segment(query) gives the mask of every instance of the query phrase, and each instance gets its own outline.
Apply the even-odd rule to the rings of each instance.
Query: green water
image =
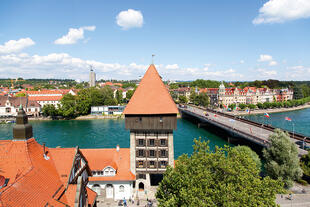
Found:
[[[305,109],[301,110],[287,112],[277,113],[270,113],[270,118],[263,117],[265,116],[263,115],[251,115],[245,116],[245,118],[258,122],[268,124],[270,124],[275,127],[291,131],[293,131],[293,130],[298,133],[303,134],[307,136],[310,136],[310,108]],[[287,121],[286,122],[285,117],[289,117],[293,121]]]
[[[74,147],[78,146],[81,148],[113,148],[118,144],[123,148],[129,148],[129,131],[125,130],[125,123],[123,119],[116,120],[112,119],[100,120],[68,120],[46,121],[31,121],[33,128],[34,136],[39,143],[45,143],[49,147],[55,147],[59,146],[64,147]],[[225,140],[215,135],[210,133],[204,129],[197,128],[197,126],[186,120],[178,119],[177,126],[177,130],[174,131],[174,144],[175,158],[184,153],[192,154],[193,139],[200,137],[204,140],[210,140],[210,147],[212,150],[217,146],[223,146],[228,144]],[[0,127],[0,139],[12,139],[12,130],[13,124],[2,124]]]

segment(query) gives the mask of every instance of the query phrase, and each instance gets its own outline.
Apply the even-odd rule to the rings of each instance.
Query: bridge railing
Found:
[[[265,125],[261,123],[256,122],[240,117],[217,111],[210,109],[189,104],[183,106],[189,106],[195,108],[197,108],[202,110],[211,112],[225,117],[240,121],[244,123],[250,124],[250,125],[263,128],[263,129],[268,130],[273,132],[275,129],[275,127],[269,125]],[[297,140],[304,141],[308,143],[310,143],[310,138],[302,134],[284,130],[285,131],[289,134],[291,138],[293,138]]]
[[[256,136],[252,134],[250,134],[244,131],[239,130],[235,128],[220,122],[216,121],[217,120],[212,120],[212,122],[214,122],[221,126],[223,126],[227,128],[244,136],[244,135],[249,138],[253,139],[258,143],[260,143],[265,146],[269,144],[269,141]],[[204,120],[205,119],[210,120],[210,119],[206,117],[199,114],[198,114],[186,109],[187,108],[183,108],[180,110],[187,111],[185,112],[193,114],[193,116],[197,116]]]

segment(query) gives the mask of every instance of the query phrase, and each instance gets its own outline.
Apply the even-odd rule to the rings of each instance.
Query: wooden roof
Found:
[[[175,104],[156,69],[152,63],[149,67],[136,90],[124,111],[124,115],[145,115],[166,114],[177,114],[178,110]]]

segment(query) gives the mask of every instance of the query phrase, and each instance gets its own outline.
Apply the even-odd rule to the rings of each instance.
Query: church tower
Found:
[[[156,181],[160,180],[168,165],[174,166],[174,163],[173,130],[175,130],[177,126],[177,116],[178,110],[176,106],[154,65],[152,63],[149,67],[136,90],[130,101],[124,110],[125,118],[125,127],[130,130],[130,164],[132,173],[136,175],[136,192],[144,190],[148,193],[150,188]]]

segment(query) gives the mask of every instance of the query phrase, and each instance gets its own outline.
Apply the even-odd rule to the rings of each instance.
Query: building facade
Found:
[[[119,200],[133,198],[133,187],[135,183],[135,176],[130,170],[130,148],[121,148],[120,149],[118,145],[116,148],[106,149],[81,149],[82,153],[84,154],[88,161],[93,176],[89,178],[88,188],[89,187],[96,192],[98,196],[104,199],[108,199]]]
[[[32,100],[28,100],[28,97],[14,97],[4,96],[0,96],[0,116],[5,117],[7,117],[16,116],[19,110],[20,105],[22,105],[23,109],[29,117],[30,116],[38,116],[40,115],[41,107],[37,102]]]
[[[136,176],[135,195],[139,197],[145,196],[152,197],[151,195],[147,195],[153,185],[157,185],[166,169],[167,165],[174,166],[173,132],[176,128],[176,116],[178,112],[177,108],[168,91],[161,79],[154,65],[152,63],[146,72],[134,94],[124,111],[125,117],[125,127],[130,130],[130,168],[132,173]]]
[[[125,106],[92,106],[91,109],[91,114],[94,115],[122,115],[123,112],[125,108]]]

